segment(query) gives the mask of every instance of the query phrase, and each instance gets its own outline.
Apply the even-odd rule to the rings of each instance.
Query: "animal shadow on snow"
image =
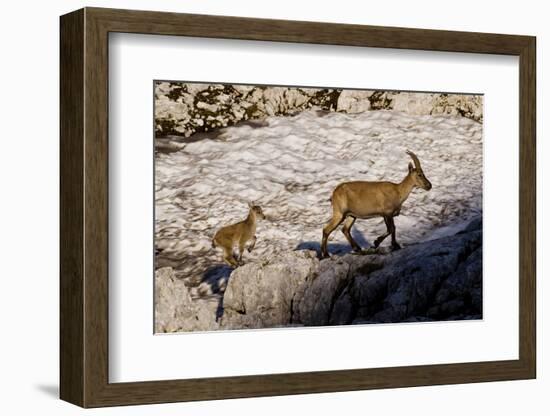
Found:
[[[340,243],[328,243],[327,248],[331,255],[342,255],[352,253],[352,249],[348,241]],[[296,246],[295,250],[311,250],[316,252],[319,259],[321,255],[320,245],[320,241],[302,241]],[[371,245],[362,233],[352,228],[351,233],[354,240],[364,249],[369,248]]]

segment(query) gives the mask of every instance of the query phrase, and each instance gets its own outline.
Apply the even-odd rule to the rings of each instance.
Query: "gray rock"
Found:
[[[232,272],[224,295],[223,304],[224,310],[220,325],[225,329],[259,328],[283,326],[293,323],[293,304],[297,298],[303,297],[303,291],[308,279],[313,279],[319,263],[314,252],[306,251],[295,251],[283,256],[279,256],[262,263],[249,263]]]
[[[337,111],[340,111],[348,113],[358,113],[363,112],[369,110],[371,105],[369,99],[372,94],[372,91],[356,90],[342,90],[339,95],[337,103]]]
[[[179,136],[188,137],[196,133],[208,132],[244,121],[281,115],[288,116],[307,109],[353,113],[380,110],[404,112],[417,115],[436,115],[440,114],[466,117],[481,122],[482,118],[482,97],[473,95],[445,94],[439,93],[421,94],[393,91],[319,89],[288,87],[245,86],[216,84],[205,84],[160,82],[155,85],[155,137],[160,138],[170,136]],[[166,151],[166,143],[159,143],[158,151]],[[178,142],[167,150],[173,152]]]
[[[349,324],[352,322],[354,315],[354,304],[352,300],[351,295],[348,288],[346,287],[335,301],[330,316],[329,325],[344,325]]]
[[[342,290],[346,285],[350,276],[350,265],[341,259],[335,258],[334,260],[322,261],[319,266],[318,275],[305,287],[303,295],[297,301],[294,308],[297,312],[295,320],[305,325],[314,326],[326,325],[328,323],[332,310],[335,298]]]
[[[281,255],[268,262],[249,264],[239,268],[231,274],[224,299],[223,328],[259,328],[298,325],[312,326],[391,322],[417,322],[431,320],[460,319],[474,319],[481,316],[482,271],[481,252],[482,234],[480,221],[475,220],[465,230],[453,236],[409,246],[388,254],[356,255],[348,254],[318,261],[313,251],[295,251]]]
[[[412,316],[429,316],[435,319],[444,318],[461,310],[465,311],[466,299],[471,293],[473,289],[481,286],[481,231],[477,230],[408,247],[383,258],[383,268],[371,273],[368,278],[356,278],[351,292],[357,305],[358,313],[355,319],[372,320],[379,322],[401,322]],[[460,300],[464,307],[456,309],[457,302],[448,303],[454,299]]]
[[[188,290],[183,281],[175,276],[174,271],[171,267],[164,267],[156,271],[155,276],[155,332],[160,333],[186,331],[203,331],[214,330],[218,328],[216,317],[217,303],[208,301],[194,302],[191,297]]]
[[[344,254],[319,261],[314,251],[307,250],[287,252],[265,261],[247,264],[234,270],[229,277],[223,299],[223,313],[217,322],[215,317],[222,312],[218,298],[193,300],[188,289],[169,267],[160,269],[156,273],[155,332],[198,331],[225,329],[267,328],[289,326],[315,326],[395,322],[418,322],[438,320],[479,319],[482,315],[482,240],[481,221],[474,219],[464,230],[453,236],[408,246],[394,253],[381,250],[369,255]]]

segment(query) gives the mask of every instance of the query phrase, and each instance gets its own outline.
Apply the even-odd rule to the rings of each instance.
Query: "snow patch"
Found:
[[[258,261],[292,249],[318,248],[323,226],[331,216],[330,197],[333,189],[341,182],[353,180],[378,180],[401,181],[407,173],[408,157],[404,151],[409,148],[419,156],[425,173],[433,186],[432,191],[414,190],[404,204],[400,216],[396,218],[397,240],[405,245],[453,234],[467,221],[482,212],[482,124],[463,117],[447,115],[413,115],[392,111],[380,111],[351,114],[308,110],[291,117],[274,116],[265,118],[262,126],[253,128],[245,124],[228,127],[198,141],[187,143],[180,151],[156,154],[156,204],[155,241],[158,252],[156,267],[172,266],[189,286],[196,287],[206,279],[213,285],[227,277],[228,270],[222,266],[220,253],[210,247],[211,238],[219,227],[242,220],[247,214],[247,201],[253,201],[261,206],[270,220],[258,223],[256,250],[243,256],[245,261]],[[365,246],[386,230],[382,219],[356,221],[354,235]],[[342,233],[335,231],[331,236],[329,248],[332,252],[348,251],[349,246]],[[200,296],[192,290],[192,296]]]

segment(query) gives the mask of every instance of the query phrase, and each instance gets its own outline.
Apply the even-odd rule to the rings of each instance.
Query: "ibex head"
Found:
[[[410,162],[408,166],[409,170],[409,174],[414,181],[415,186],[419,187],[427,191],[428,191],[432,188],[432,184],[430,182],[425,176],[422,169],[420,162],[417,156],[412,152],[407,150],[406,153],[413,159],[414,165]]]
[[[266,219],[266,217],[262,210],[262,208],[258,205],[252,202],[248,202],[249,210],[255,214],[257,218],[264,220]]]

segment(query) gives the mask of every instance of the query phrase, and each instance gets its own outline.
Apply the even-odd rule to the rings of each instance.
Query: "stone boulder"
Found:
[[[183,281],[175,276],[174,271],[171,267],[164,267],[156,271],[155,276],[155,333],[160,333],[186,331],[203,331],[214,330],[218,328],[216,317],[217,304],[215,302],[201,301],[199,302],[193,301],[188,290]]]
[[[158,269],[155,276],[155,332],[202,331],[221,329],[249,329],[294,326],[317,326],[374,323],[440,321],[445,320],[478,319],[482,317],[482,218],[475,218],[456,235],[407,246],[395,252],[385,246],[367,255],[343,254],[319,261],[316,251],[307,250],[286,252],[261,262],[249,263],[232,271],[223,297],[193,299],[184,282],[176,277],[171,267]]]
[[[482,318],[482,221],[477,217],[464,230],[455,235],[408,246],[398,251],[390,251],[386,248],[369,255],[346,254],[319,261],[313,251],[295,251],[283,254],[263,263],[251,263],[237,269],[230,276],[223,300],[223,315],[220,326],[225,329],[261,328],[288,326],[314,326],[376,323],[471,319]]]
[[[277,256],[263,263],[250,263],[236,269],[231,275],[223,299],[223,314],[220,325],[225,329],[259,328],[285,326],[293,323],[294,302],[299,301],[309,280],[313,279],[319,266],[319,262],[314,252],[306,251],[294,251],[281,256]]]
[[[348,323],[358,323],[362,321],[375,322],[400,322],[408,320],[431,320],[462,319],[472,316],[481,316],[481,298],[482,270],[481,257],[482,235],[480,229],[410,246],[379,259],[382,267],[369,273],[357,273],[348,288],[347,299],[356,313],[348,316]],[[335,314],[342,313],[336,309]],[[345,303],[340,298],[340,304]]]
[[[370,110],[370,103],[369,98],[372,94],[372,91],[352,90],[342,90],[339,95],[337,103],[337,111],[349,113],[351,114],[355,113],[359,113]]]

